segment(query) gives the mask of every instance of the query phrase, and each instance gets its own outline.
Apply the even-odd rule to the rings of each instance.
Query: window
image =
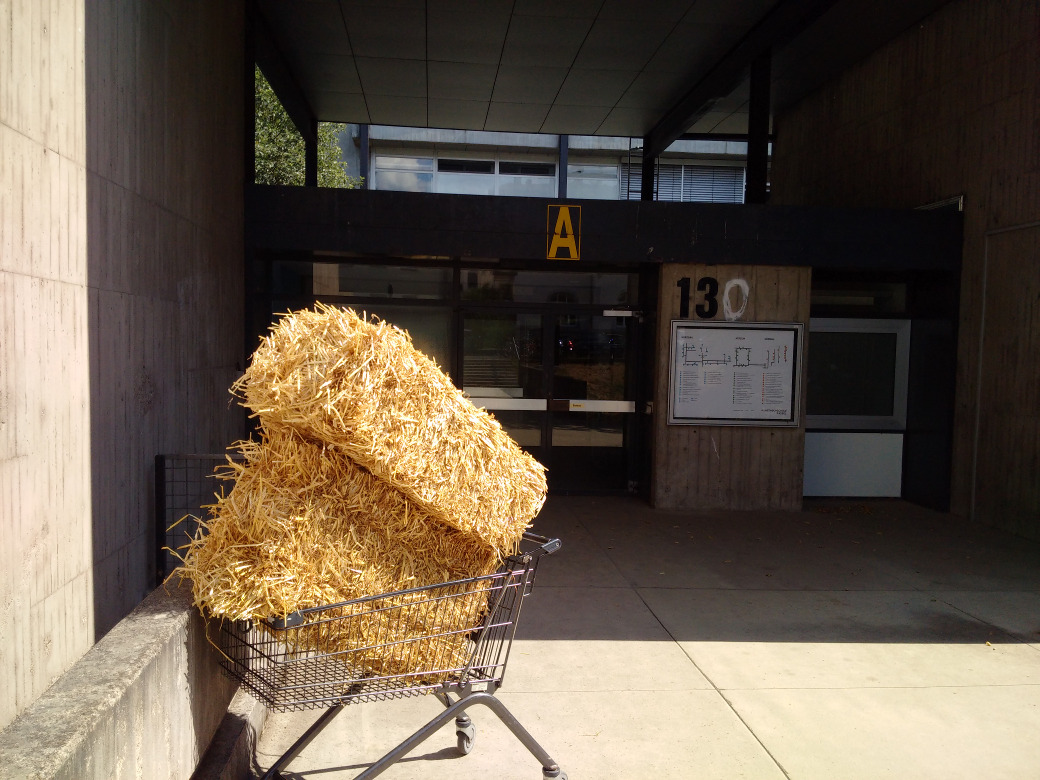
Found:
[[[434,158],[392,156],[377,155],[374,160],[373,171],[373,189],[415,192],[433,192],[434,172]]]
[[[568,165],[567,180],[567,192],[569,197],[579,199],[592,199],[619,200],[620,194],[619,165],[595,164]]]
[[[684,164],[662,162],[657,165],[654,200],[676,202],[744,203],[745,168],[735,166]],[[622,199],[636,200],[640,198],[642,164],[626,164],[622,165],[621,180]]]
[[[447,159],[442,158],[437,160],[437,171],[442,172],[492,174],[494,173],[494,161],[486,160]]]
[[[743,167],[682,165],[682,201],[691,202],[707,202],[744,203],[745,171]]]
[[[504,175],[537,176],[543,176],[554,177],[556,173],[556,167],[554,163],[518,162],[509,162],[503,161],[499,163],[499,174]]]
[[[812,318],[810,324],[808,349],[806,427],[827,430],[901,430],[905,428],[909,356],[910,320]]]
[[[556,193],[556,163],[500,161],[497,194],[509,196],[540,197],[552,198]]]
[[[536,159],[502,160],[485,157],[410,157],[405,154],[376,154],[373,159],[373,189],[419,192],[536,197],[551,198],[557,194],[557,163]],[[683,162],[662,162],[657,165],[655,185],[655,201],[743,203],[746,171],[742,166],[694,164]],[[567,166],[567,195],[574,199],[640,200],[642,164],[635,162],[612,163],[601,158],[599,162],[591,163],[576,162]]]

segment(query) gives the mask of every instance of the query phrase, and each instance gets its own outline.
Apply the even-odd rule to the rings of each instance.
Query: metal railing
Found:
[[[181,562],[171,550],[181,551],[197,533],[200,519],[206,516],[205,507],[215,502],[217,496],[230,487],[216,475],[228,468],[228,454],[160,454],[155,456],[155,556],[157,584],[161,584]],[[230,455],[237,461],[241,456]]]

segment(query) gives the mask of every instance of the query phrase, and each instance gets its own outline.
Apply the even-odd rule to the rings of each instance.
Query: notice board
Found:
[[[799,424],[799,365],[801,360],[803,327],[802,323],[758,323],[674,320],[671,324],[668,422],[673,425],[691,424],[724,425],[794,426]]]

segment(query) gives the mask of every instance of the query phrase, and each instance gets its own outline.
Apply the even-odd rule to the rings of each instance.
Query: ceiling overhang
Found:
[[[772,110],[791,105],[949,0],[904,0],[879,4],[872,0],[591,0],[300,0],[256,0],[257,30],[267,30],[266,39],[255,44],[259,62],[284,101],[290,102],[293,119],[451,129],[644,138],[655,155],[684,133],[733,135],[747,133],[750,65],[765,53],[772,57]]]

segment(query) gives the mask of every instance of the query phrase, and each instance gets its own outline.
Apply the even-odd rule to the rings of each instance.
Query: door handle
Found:
[[[576,399],[551,399],[548,403],[548,410],[553,411],[563,411],[597,413],[635,413],[635,401],[629,401]]]

